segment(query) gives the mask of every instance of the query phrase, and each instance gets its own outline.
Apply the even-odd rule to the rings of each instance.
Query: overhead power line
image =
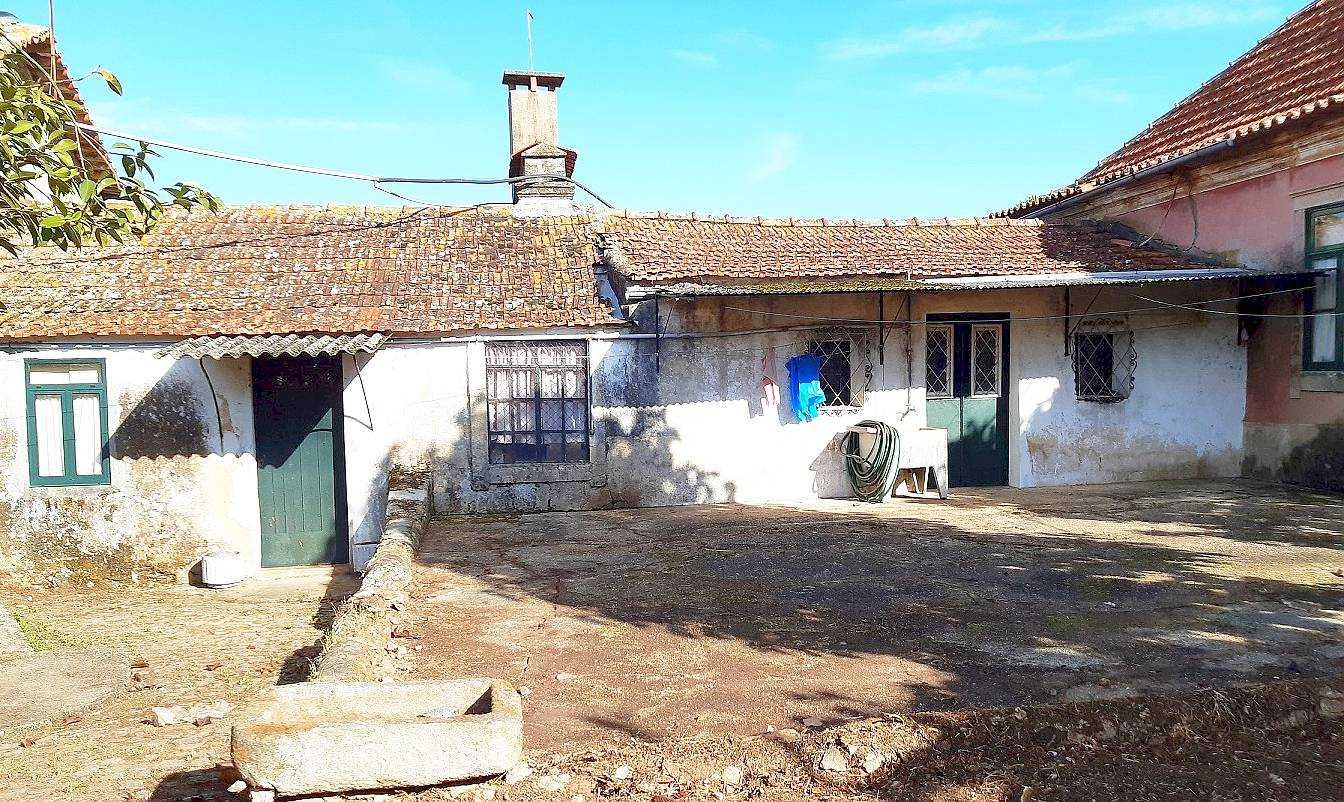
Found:
[[[120,131],[111,130],[76,122],[78,128],[106,136],[126,139],[195,155],[282,170],[370,183],[376,187],[383,184],[493,185],[523,185],[559,181],[572,185],[609,209],[614,206],[587,186],[571,177],[557,174],[495,178],[378,176],[264,159],[238,154],[216,151]]]

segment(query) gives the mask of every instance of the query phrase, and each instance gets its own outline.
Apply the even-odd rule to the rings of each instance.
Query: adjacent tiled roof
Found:
[[[160,350],[156,356],[172,358],[208,358],[279,356],[313,356],[362,353],[373,353],[387,341],[387,335],[383,333],[361,333],[338,335],[296,334],[274,335],[207,335],[188,338]]]
[[[506,209],[481,208],[469,210],[344,207],[232,207],[216,215],[201,211],[170,215],[136,246],[88,249],[68,254],[45,247],[0,260],[0,337],[24,339],[88,335],[158,337],[255,334],[388,332],[431,333],[479,329],[598,325],[614,322],[597,288],[591,220],[581,217],[515,218]]]
[[[1344,0],[1315,0],[1247,52],[1073,184],[1027,200],[1004,213],[1023,214],[1219,142],[1230,141],[1344,109]]]
[[[32,61],[41,67],[32,67],[35,80],[45,80],[42,71],[50,74],[55,80],[61,96],[78,104],[72,111],[76,120],[85,125],[93,124],[63,60],[58,52],[53,52],[50,31],[44,27],[22,23],[12,19],[0,18],[0,52],[14,52],[16,47],[22,49]],[[71,135],[80,145],[80,152],[93,171],[100,174],[107,173],[110,169],[107,155],[96,136],[77,130],[72,124]]]
[[[932,278],[1160,270],[1205,269],[1212,260],[1184,254],[1155,240],[1142,247],[1133,231],[1115,224],[996,219],[935,219],[871,222],[617,214],[605,219],[602,237],[606,257],[626,280],[638,283],[710,283],[777,282],[790,279],[830,280],[841,277],[882,276],[916,280]]]

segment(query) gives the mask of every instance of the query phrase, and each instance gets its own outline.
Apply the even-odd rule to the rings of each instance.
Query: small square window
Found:
[[[1133,387],[1132,336],[1125,332],[1108,332],[1079,332],[1074,335],[1074,366],[1076,395],[1079,400],[1103,403],[1116,403],[1128,397]]]
[[[819,379],[824,398],[821,407],[855,407],[852,385],[851,342],[847,340],[823,340],[812,342],[808,351],[820,358]]]
[[[26,360],[26,397],[30,484],[37,486],[105,485],[110,483],[105,367],[103,360],[77,361]]]

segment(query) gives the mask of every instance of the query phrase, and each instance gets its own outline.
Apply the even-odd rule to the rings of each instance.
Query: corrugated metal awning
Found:
[[[1238,267],[1200,269],[1041,273],[1035,274],[970,276],[908,279],[897,276],[852,276],[743,280],[724,280],[708,279],[659,283],[632,284],[626,288],[626,299],[634,301],[658,295],[672,297],[781,294],[849,293],[855,292],[979,290],[1076,286],[1123,285],[1226,279],[1257,278],[1286,275],[1309,274],[1310,270],[1300,269],[1264,271]]]
[[[335,355],[345,353],[373,353],[389,338],[384,332],[336,335],[322,334],[246,335],[233,336],[215,335],[193,337],[176,343],[157,352],[156,356],[170,358],[194,358],[263,357]]]

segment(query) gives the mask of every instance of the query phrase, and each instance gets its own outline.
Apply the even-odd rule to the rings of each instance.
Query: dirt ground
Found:
[[[531,754],[628,742],[805,727],[814,718],[830,724],[907,711],[1090,700],[1344,673],[1344,542],[1344,500],[1250,481],[1163,483],[1033,490],[961,490],[948,502],[905,501],[876,506],[836,500],[803,508],[724,506],[437,519],[422,545],[410,612],[422,649],[411,661],[413,677],[496,676],[526,687],[526,741]]]
[[[43,659],[86,655],[102,664],[93,668],[111,676],[114,692],[89,706],[66,711],[57,719],[25,714],[19,695],[47,693],[47,706],[61,696],[79,697],[80,688],[49,688],[56,678],[35,672],[17,688],[4,688],[0,719],[0,800],[162,800],[227,799],[230,716],[199,727],[189,723],[159,728],[149,724],[152,706],[205,706],[221,700],[238,707],[260,688],[305,678],[316,644],[338,600],[355,589],[353,575],[308,569],[268,574],[267,578],[222,591],[188,587],[141,587],[113,584],[50,591],[0,587],[0,604],[16,616]]]
[[[548,802],[559,800],[617,799],[658,802],[759,799],[775,802],[882,799],[903,802],[1150,802],[1223,801],[1337,802],[1344,779],[1344,682],[1294,681],[1166,696],[1011,708],[978,708],[945,713],[893,714],[822,729],[784,730],[753,736],[730,735],[690,737],[541,756],[529,775],[470,787],[432,789],[414,796],[417,800]]]

